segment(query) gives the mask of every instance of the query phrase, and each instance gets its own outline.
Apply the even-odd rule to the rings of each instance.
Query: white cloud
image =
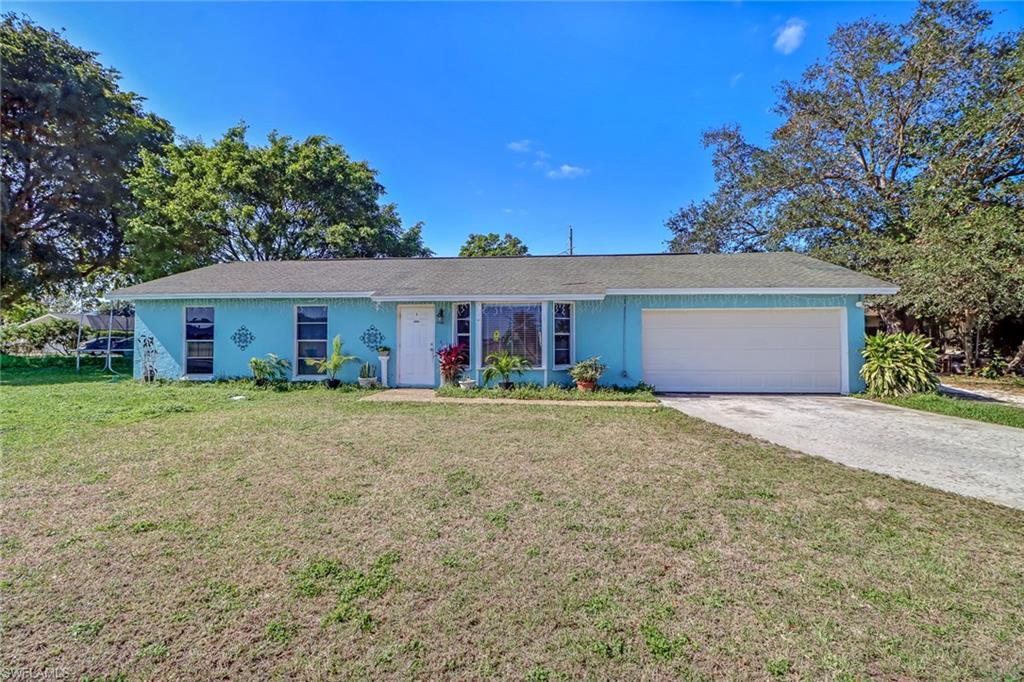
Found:
[[[580,177],[589,173],[589,170],[581,167],[568,164],[562,164],[556,168],[547,171],[545,176],[551,179],[571,179]]]
[[[739,72],[731,76],[729,80],[729,84],[730,88],[735,88],[744,76],[744,72]]]
[[[776,30],[775,36],[774,49],[782,54],[787,55],[791,54],[801,46],[805,37],[807,22],[799,18],[795,17],[789,19],[784,25]]]
[[[550,158],[550,154],[542,150],[537,150],[535,153],[538,159],[543,160]]]
[[[518,140],[507,143],[506,148],[514,152],[522,153],[530,151],[532,140],[528,139]]]
[[[532,163],[533,167],[543,169],[548,167],[548,163],[545,160],[539,159]]]

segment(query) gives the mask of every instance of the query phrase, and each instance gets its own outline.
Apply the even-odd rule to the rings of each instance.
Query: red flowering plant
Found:
[[[469,362],[469,356],[468,347],[464,344],[452,344],[443,347],[437,351],[440,367],[440,373],[445,384],[454,384],[458,382]]]

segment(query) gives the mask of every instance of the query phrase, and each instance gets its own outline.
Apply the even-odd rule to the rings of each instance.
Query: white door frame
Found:
[[[737,307],[702,307],[693,306],[685,307],[641,308],[641,335],[643,331],[643,312],[672,311],[755,311],[788,310],[834,310],[840,313],[840,389],[840,395],[848,395],[850,391],[848,318],[849,312],[846,306],[786,306],[754,307],[747,306]]]
[[[429,317],[431,328],[431,350],[436,342],[436,325],[434,317],[435,312],[435,308],[434,304],[401,304],[396,307],[396,361],[395,368],[396,386],[409,385],[402,382],[402,350],[401,346],[402,332],[402,313],[403,309],[421,309],[429,312],[428,319]],[[436,377],[432,374],[429,385],[434,385],[436,382]]]

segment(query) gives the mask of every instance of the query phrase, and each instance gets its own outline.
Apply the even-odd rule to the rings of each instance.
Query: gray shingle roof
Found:
[[[481,258],[402,258],[243,262],[222,263],[110,292],[110,298],[267,297],[360,295],[393,300],[473,298],[492,296],[552,296],[596,298],[633,289],[638,293],[696,290],[772,289],[781,291],[793,289],[838,290],[860,293],[895,293],[893,284],[796,253],[545,256]]]

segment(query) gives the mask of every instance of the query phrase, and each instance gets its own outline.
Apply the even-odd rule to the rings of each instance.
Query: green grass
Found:
[[[1024,408],[1004,403],[970,400],[939,394],[917,394],[898,398],[880,399],[878,401],[902,407],[1019,428],[1024,428]]]
[[[500,679],[1019,679],[1024,673],[1024,513],[786,451],[669,410],[609,406],[585,410],[543,405],[364,402],[359,392],[257,390],[240,383],[142,385],[93,373],[4,367],[0,398],[4,474],[0,481],[0,552],[4,667],[62,670],[69,679],[273,678]]]
[[[553,384],[545,387],[535,384],[519,384],[509,391],[497,387],[479,388],[464,390],[457,386],[441,386],[436,391],[437,395],[443,397],[474,398],[506,398],[526,400],[573,400],[658,402],[651,387],[642,386],[636,388],[602,387],[590,392],[579,391],[574,387],[564,387]]]

